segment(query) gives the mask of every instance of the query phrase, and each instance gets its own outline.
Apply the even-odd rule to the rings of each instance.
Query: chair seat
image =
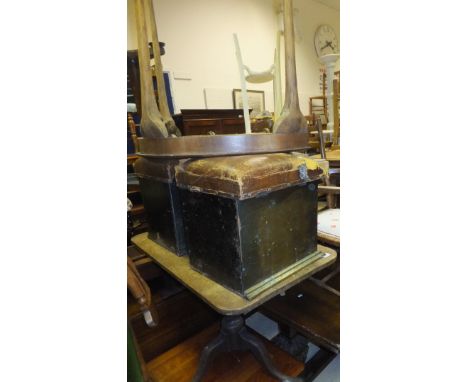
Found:
[[[338,240],[340,237],[340,209],[325,209],[327,210],[320,211],[317,216],[318,217],[317,226],[317,230],[319,234],[322,233],[331,236],[336,237]]]

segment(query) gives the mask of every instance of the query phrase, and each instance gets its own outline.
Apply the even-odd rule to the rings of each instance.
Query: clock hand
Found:
[[[329,46],[331,47],[331,41],[326,41],[326,43],[323,47],[322,46],[320,50],[322,51],[324,49]]]

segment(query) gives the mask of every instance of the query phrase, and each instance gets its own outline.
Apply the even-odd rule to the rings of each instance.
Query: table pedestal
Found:
[[[243,317],[240,315],[234,315],[230,316],[224,316],[221,323],[221,330],[217,337],[204,347],[203,351],[200,358],[198,368],[192,382],[200,382],[210,360],[219,352],[241,351],[248,350],[252,352],[258,360],[272,376],[283,382],[301,382],[302,379],[285,375],[275,368],[269,355],[263,343],[255,336],[249,332],[245,326]]]

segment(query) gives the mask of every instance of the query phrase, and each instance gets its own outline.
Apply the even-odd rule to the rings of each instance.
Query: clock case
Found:
[[[315,33],[314,39],[314,43],[317,56],[320,57],[327,54],[335,54],[339,53],[339,49],[337,36],[335,30],[330,25],[324,24],[318,27]],[[325,29],[330,30],[330,31],[333,35],[332,40],[335,39],[336,41],[336,46],[333,48],[331,48],[331,52],[329,51],[322,52],[321,50],[320,35],[323,34]]]

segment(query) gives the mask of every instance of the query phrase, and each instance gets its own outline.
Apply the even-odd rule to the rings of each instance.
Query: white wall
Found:
[[[208,89],[209,106],[213,108],[232,108],[232,88],[240,88],[240,83],[232,35],[237,32],[244,62],[253,70],[265,70],[272,65],[278,27],[278,18],[275,8],[276,0],[154,0],[159,39],[166,43],[166,53],[162,58],[164,70],[170,70],[176,77],[173,81],[174,96],[177,108],[205,108],[204,89]],[[339,11],[326,6],[312,0],[294,0],[294,8],[297,9],[295,21],[299,34],[296,45],[296,59],[299,94],[302,112],[308,115],[308,96],[320,95],[319,84],[319,71],[320,65],[314,49],[314,34],[318,25],[325,23],[332,25],[339,35]],[[137,49],[136,43],[133,0],[128,0],[128,28],[127,49]],[[267,110],[273,110],[273,100],[272,83],[267,84],[248,84],[248,89],[265,91],[266,105]],[[282,77],[284,82],[284,63]],[[190,79],[176,79],[178,77]]]

